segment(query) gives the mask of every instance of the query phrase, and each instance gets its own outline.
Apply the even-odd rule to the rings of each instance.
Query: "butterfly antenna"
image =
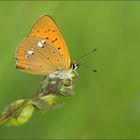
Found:
[[[92,68],[94,67],[92,66],[88,66],[80,63],[80,65],[87,69],[94,71],[92,72],[97,72],[97,70]]]
[[[77,60],[81,59],[91,54],[97,50],[97,48],[94,48],[94,49],[87,53],[81,56],[76,59]]]

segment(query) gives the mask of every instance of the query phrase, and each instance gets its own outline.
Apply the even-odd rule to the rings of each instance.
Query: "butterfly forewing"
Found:
[[[53,45],[46,40],[40,38],[34,37],[29,37],[25,39],[21,42],[21,43],[18,49],[17,48],[16,56],[17,62],[16,64],[17,68],[21,69],[28,72],[36,74],[47,74],[52,73],[59,70],[60,71],[64,69],[66,69],[66,67],[64,63],[64,58],[62,57],[62,53],[61,55]]]
[[[51,17],[49,16],[44,16],[38,20],[33,26],[29,34],[28,33],[28,37],[35,37],[44,39],[51,43],[56,49],[57,50],[58,50],[63,57],[64,59],[64,64],[66,67],[66,69],[70,68],[70,58],[68,49],[64,40],[55,23]]]

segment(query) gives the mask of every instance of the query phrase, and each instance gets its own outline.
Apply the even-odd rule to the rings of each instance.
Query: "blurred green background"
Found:
[[[75,85],[75,96],[67,98],[64,106],[58,110],[53,110],[43,113],[40,111],[35,111],[30,121],[23,126],[6,128],[5,126],[0,126],[0,138],[11,138],[15,139],[32,138],[84,138],[140,138],[140,62],[140,2],[117,2],[113,1],[107,2],[87,1],[70,1],[66,2],[58,1],[39,2],[35,1],[29,2],[5,2],[0,2],[0,111],[11,102],[17,99],[30,97],[37,89],[42,76],[33,75],[21,72],[15,68],[15,51],[18,45],[29,32],[34,22],[43,15],[49,14],[55,19],[68,45],[72,60],[94,48],[98,48],[97,52],[81,60],[80,62],[89,66],[95,65],[98,72],[94,74],[91,69],[88,70],[81,66],[78,71],[79,75]]]

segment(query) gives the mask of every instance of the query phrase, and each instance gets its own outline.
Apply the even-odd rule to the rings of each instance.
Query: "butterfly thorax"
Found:
[[[50,74],[49,75],[50,78],[58,78],[62,79],[66,78],[70,78],[70,74],[71,72],[76,70],[79,66],[79,64],[74,62],[71,62],[70,68],[66,70],[62,70],[61,72],[61,70],[57,70],[57,71]]]
[[[75,62],[71,62],[71,67],[73,71],[77,69],[78,67],[79,69],[79,63]]]

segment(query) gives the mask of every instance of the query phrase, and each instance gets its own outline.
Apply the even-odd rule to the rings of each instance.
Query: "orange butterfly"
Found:
[[[78,67],[78,64],[71,62],[69,52],[66,44],[54,21],[50,16],[46,15],[46,16],[41,17],[33,26],[27,37],[21,42],[16,52],[16,67],[27,72],[35,74],[42,74],[44,75],[49,74],[50,77],[58,77],[61,79],[68,77],[69,77],[70,79],[69,74]]]

